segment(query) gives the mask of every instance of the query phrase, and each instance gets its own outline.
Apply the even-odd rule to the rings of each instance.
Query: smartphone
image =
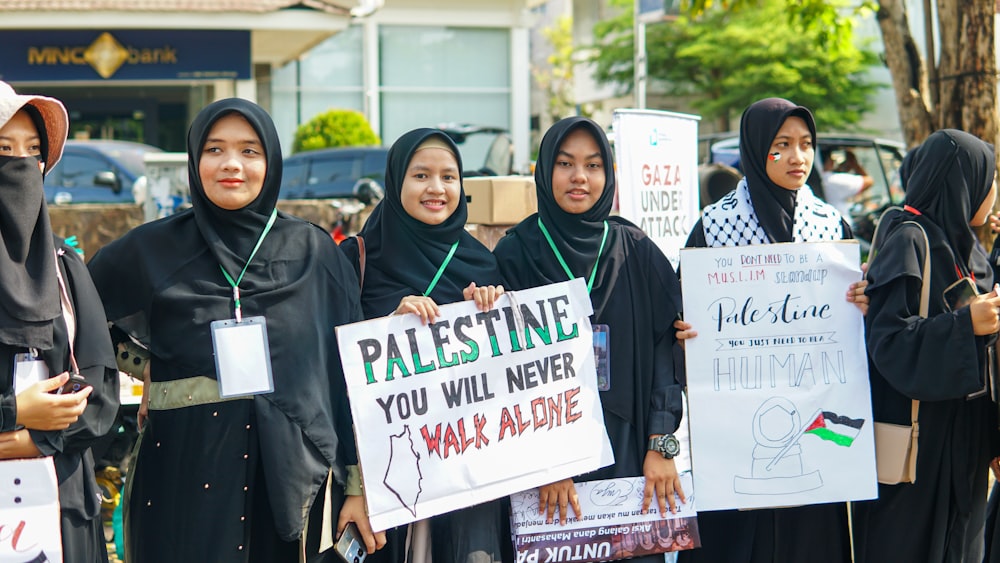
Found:
[[[365,560],[367,553],[359,532],[356,526],[353,522],[349,522],[343,532],[335,547],[337,552],[346,563],[361,563]]]
[[[83,377],[78,374],[72,374],[67,382],[58,390],[58,394],[66,394],[78,392],[92,386]]]
[[[955,311],[967,305],[979,294],[971,278],[963,277],[946,288],[943,293],[944,300],[947,306],[950,311]]]

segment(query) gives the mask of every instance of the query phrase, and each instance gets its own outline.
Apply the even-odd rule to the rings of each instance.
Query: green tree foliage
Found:
[[[568,16],[560,16],[553,25],[542,30],[543,35],[552,47],[552,52],[547,58],[548,67],[544,68],[532,68],[532,74],[539,86],[546,92],[548,99],[547,111],[553,120],[557,120],[563,117],[574,114],[575,104],[573,94],[573,62],[572,17]]]
[[[295,133],[292,150],[293,153],[332,147],[361,146],[375,146],[381,143],[379,137],[375,134],[370,125],[361,113],[353,110],[333,109],[317,115],[307,122],[299,126]]]
[[[693,107],[707,119],[715,119],[720,129],[731,129],[730,120],[738,117],[744,108],[755,101],[770,96],[784,97],[812,109],[823,129],[845,129],[858,122],[864,112],[871,108],[867,98],[879,85],[867,82],[863,76],[865,69],[879,61],[873,51],[855,46],[852,28],[849,19],[825,20],[836,16],[836,10],[806,16],[799,12],[789,12],[784,0],[760,0],[753,9],[731,10],[724,6],[709,5],[697,10],[688,10],[676,20],[647,25],[647,64],[650,84],[663,84],[667,95],[691,97]],[[611,0],[621,11],[618,17],[600,22],[594,29],[598,44],[593,55],[598,80],[619,85],[624,92],[631,89],[633,76],[632,0]]]

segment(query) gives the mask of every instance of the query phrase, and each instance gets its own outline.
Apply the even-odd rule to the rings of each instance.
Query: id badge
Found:
[[[609,325],[603,324],[595,324],[593,327],[593,347],[595,358],[595,364],[597,376],[598,391],[609,391],[611,386],[610,375],[610,340]]]
[[[32,385],[49,378],[49,372],[45,362],[33,353],[21,353],[15,355],[14,380],[14,387],[15,395],[20,393]]]
[[[274,391],[265,317],[244,317],[240,323],[233,319],[215,321],[210,324],[217,369],[220,397],[224,398],[269,393]]]

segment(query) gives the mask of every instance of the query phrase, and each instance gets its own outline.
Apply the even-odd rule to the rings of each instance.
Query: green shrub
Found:
[[[352,110],[333,109],[317,115],[307,122],[299,126],[296,130],[292,149],[294,153],[332,147],[361,146],[375,146],[381,144],[379,137],[375,134],[364,116],[359,112]]]

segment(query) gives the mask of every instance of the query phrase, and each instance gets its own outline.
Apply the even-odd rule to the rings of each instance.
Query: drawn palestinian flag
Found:
[[[815,418],[805,429],[805,433],[812,434],[824,440],[831,441],[841,446],[849,447],[858,435],[864,423],[864,419],[853,419],[823,410]]]

